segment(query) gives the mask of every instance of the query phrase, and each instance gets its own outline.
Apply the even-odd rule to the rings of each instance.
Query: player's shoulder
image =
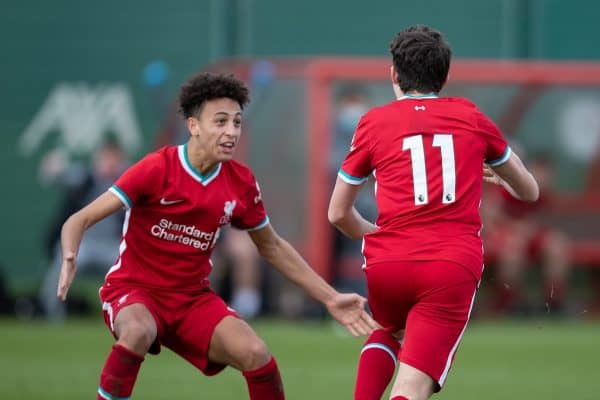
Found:
[[[482,116],[485,115],[480,109],[477,104],[473,101],[467,98],[461,97],[446,97],[442,99],[446,99],[448,103],[461,108],[466,112],[468,112],[478,116]]]
[[[255,178],[253,173],[250,167],[244,163],[240,161],[236,160],[229,160],[222,163],[222,168],[226,171],[228,175],[231,179],[235,179],[246,182],[253,182]]]
[[[479,109],[475,102],[467,98],[461,97],[442,97],[439,99],[444,99],[450,103],[453,104],[476,110],[480,110]]]
[[[166,146],[150,152],[143,157],[139,162],[143,164],[145,169],[149,169],[156,173],[157,172],[165,169],[174,162],[176,162],[178,157],[177,150],[177,146]]]
[[[375,121],[382,117],[384,118],[388,115],[390,110],[394,108],[397,101],[393,101],[382,105],[375,106],[371,108],[362,116],[361,120],[366,121]]]
[[[150,152],[141,158],[136,164],[137,171],[139,172],[143,171],[144,176],[152,176],[156,177],[156,180],[160,180],[160,177],[168,173],[174,163],[178,162],[177,146],[166,146]]]
[[[387,103],[389,104],[380,105],[372,107],[362,115],[358,122],[357,130],[362,131],[371,131],[382,123],[389,120],[390,111],[392,107],[392,103]]]
[[[148,163],[155,164],[162,164],[166,163],[170,159],[177,158],[178,146],[165,146],[150,152],[145,155],[142,160]]]

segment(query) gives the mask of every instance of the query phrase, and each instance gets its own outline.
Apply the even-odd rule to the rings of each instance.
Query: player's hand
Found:
[[[492,183],[500,186],[504,186],[504,182],[502,178],[499,177],[489,165],[485,164],[483,166],[483,180],[486,182]]]
[[[77,268],[75,262],[75,254],[71,252],[64,255],[58,284],[57,293],[57,297],[64,301],[66,301],[67,293],[73,281],[76,274]]]
[[[371,333],[375,329],[380,327],[365,310],[366,299],[360,295],[354,294],[337,293],[335,297],[331,301],[326,304],[327,309],[334,319],[342,325],[354,336],[366,335]]]

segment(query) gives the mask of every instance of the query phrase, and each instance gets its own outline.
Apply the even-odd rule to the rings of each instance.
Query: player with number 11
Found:
[[[399,357],[398,375],[392,390],[392,400],[425,400],[443,386],[468,321],[477,287],[483,270],[482,243],[480,236],[481,222],[479,214],[483,178],[506,187],[516,198],[534,202],[538,196],[538,184],[509,146],[496,126],[471,102],[465,99],[438,96],[447,79],[452,51],[441,34],[426,26],[415,26],[400,32],[391,43],[392,58],[391,77],[397,100],[369,111],[360,120],[349,152],[342,164],[329,206],[329,220],[350,238],[363,239],[364,269],[368,283],[369,303],[375,319],[383,328],[372,333],[361,352],[354,399],[380,399],[393,376],[396,362]],[[367,221],[352,207],[360,186],[372,174],[375,179],[376,198],[379,215],[375,225]]]

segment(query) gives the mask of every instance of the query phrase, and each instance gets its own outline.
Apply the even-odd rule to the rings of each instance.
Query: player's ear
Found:
[[[192,117],[188,117],[190,118],[187,118],[186,122],[189,133],[193,136],[194,136],[194,133],[198,131],[198,122],[199,122],[196,118]]]
[[[393,64],[390,67],[390,77],[392,84],[394,92],[397,98],[399,98],[403,96],[403,94],[400,88],[400,85],[397,72]]]
[[[399,85],[398,74],[396,73],[395,66],[392,64],[390,67],[390,77],[393,85]]]

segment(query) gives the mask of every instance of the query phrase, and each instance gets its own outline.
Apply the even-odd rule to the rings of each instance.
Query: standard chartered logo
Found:
[[[153,225],[150,230],[151,235],[161,239],[186,245],[205,251],[212,249],[215,245],[220,233],[220,228],[212,232],[206,232],[199,229],[194,225],[177,224],[165,219],[161,219],[158,224]]]

